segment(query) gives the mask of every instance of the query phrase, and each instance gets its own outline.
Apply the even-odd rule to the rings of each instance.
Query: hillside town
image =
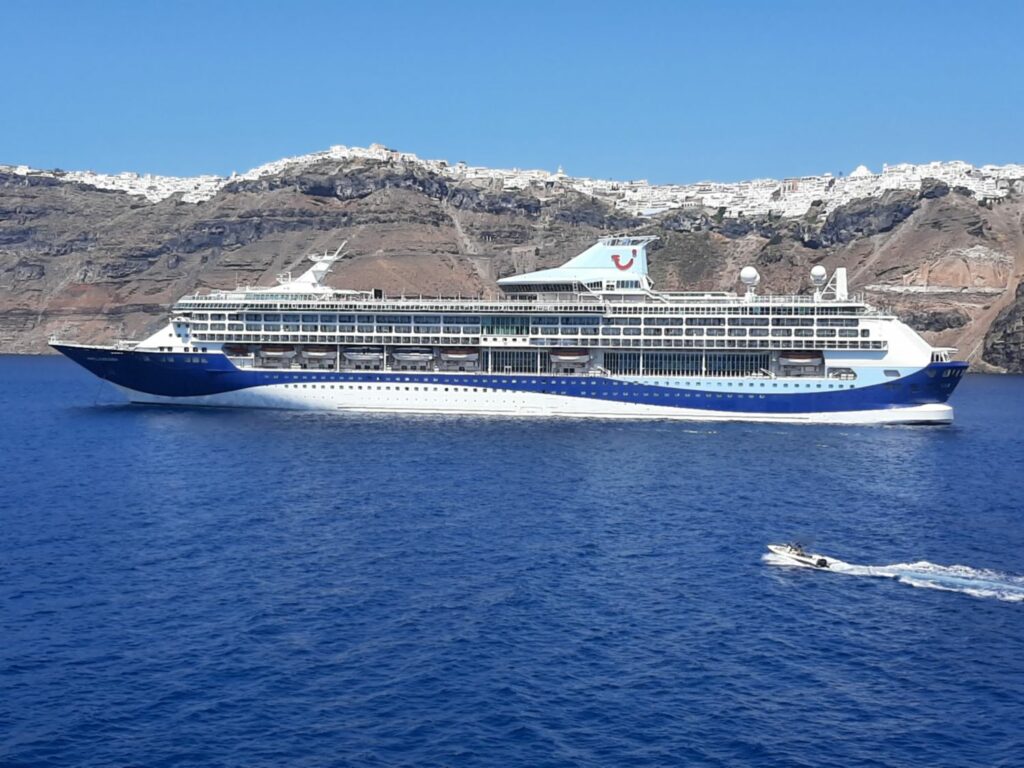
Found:
[[[235,181],[258,179],[328,161],[349,162],[363,160],[406,164],[419,167],[458,182],[487,187],[493,191],[532,189],[542,193],[569,189],[600,199],[633,216],[653,216],[672,209],[712,210],[729,217],[758,215],[803,216],[813,206],[826,213],[855,199],[877,197],[889,190],[919,189],[925,179],[934,179],[954,188],[968,190],[980,201],[996,201],[1012,193],[1024,193],[1024,164],[974,166],[961,161],[884,165],[879,173],[860,165],[847,176],[831,174],[734,182],[707,181],[689,184],[652,184],[645,180],[621,181],[568,176],[561,168],[554,172],[543,170],[497,169],[438,160],[427,160],[374,143],[368,148],[336,145],[325,151],[282,159],[227,177],[212,175],[177,177],[130,173],[104,174],[87,171],[36,170],[27,166],[0,166],[0,172],[23,176],[40,176],[138,195],[154,203],[179,194],[184,203],[198,203],[211,198],[223,187]]]

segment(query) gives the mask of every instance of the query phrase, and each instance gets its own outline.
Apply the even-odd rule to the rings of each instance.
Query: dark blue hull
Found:
[[[845,381],[823,385],[836,387],[825,391],[810,391],[819,385],[776,381],[736,381],[728,385],[734,391],[719,391],[631,382],[607,377],[516,374],[409,372],[341,372],[292,370],[255,370],[238,368],[221,353],[159,353],[54,344],[54,348],[103,379],[136,393],[183,401],[261,387],[310,383],[419,383],[565,396],[624,403],[743,414],[797,414],[884,410],[946,403],[968,365],[962,362],[935,362],[912,374],[880,384],[859,387]]]

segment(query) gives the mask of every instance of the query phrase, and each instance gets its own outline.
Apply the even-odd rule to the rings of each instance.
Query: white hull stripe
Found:
[[[952,421],[953,409],[946,404],[929,404],[869,410],[804,413],[758,413],[697,409],[589,399],[560,395],[466,387],[455,388],[420,383],[410,390],[367,385],[350,385],[338,388],[321,387],[300,388],[282,385],[269,385],[215,394],[190,397],[164,397],[118,387],[132,402],[151,404],[225,407],[435,414],[469,414],[511,416],[543,416],[636,419],[669,419],[693,421],[749,421],[783,423],[860,424],[944,424]]]

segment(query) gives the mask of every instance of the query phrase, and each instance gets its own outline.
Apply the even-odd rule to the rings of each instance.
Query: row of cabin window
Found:
[[[676,387],[704,386],[704,382],[699,379],[716,378],[707,374],[700,374],[695,381],[674,379],[670,380],[638,382],[599,380],[589,378],[584,380],[574,381],[574,386],[635,388],[653,386]],[[545,380],[539,379],[535,377],[527,376],[504,379],[485,376],[465,379],[465,383],[476,385],[494,384],[505,385],[514,384],[533,385],[558,384],[573,377],[556,375]],[[788,382],[784,380],[775,381],[733,382],[724,382],[723,386],[742,388],[747,387],[753,388],[757,387],[788,388],[791,383],[794,388],[816,388],[816,383]],[[312,382],[311,387],[317,387],[316,382],[328,382],[331,374],[273,374],[264,376],[265,380],[291,379],[293,383],[283,385],[299,387],[298,381]],[[395,383],[420,381],[425,384],[445,384],[446,382],[436,376],[430,377],[399,377],[386,380]],[[737,356],[726,353],[718,353],[706,359],[721,362]],[[886,369],[884,375],[897,378],[900,374],[898,370]],[[827,384],[826,388],[852,388],[856,385]],[[758,359],[767,366],[767,356],[754,356],[747,359],[753,361]],[[340,386],[359,386],[355,384],[341,384]],[[320,384],[320,386],[336,386],[333,384]],[[635,355],[639,353],[626,353],[626,355]],[[376,381],[380,381],[380,377],[375,377]]]
[[[758,397],[764,399],[767,395],[724,392],[665,392],[640,390],[633,393],[650,397],[681,398],[709,398]],[[285,388],[335,389],[376,390],[419,391],[422,387],[414,385],[402,385],[308,384],[284,384]],[[629,391],[612,389],[606,386],[599,390],[581,390],[577,391],[544,389],[536,392],[540,394],[555,394],[583,396],[609,395],[615,397],[630,397]],[[834,389],[855,388],[854,384],[822,383],[773,382],[770,387],[775,388]],[[433,388],[424,386],[423,391],[488,392],[509,392],[504,388],[438,386]],[[760,381],[759,386],[763,388],[768,384]]]
[[[522,316],[495,315],[482,317],[478,316],[396,315],[315,315],[255,313],[216,313],[194,312],[193,317],[196,321],[259,323],[280,323],[313,325],[360,324],[397,325],[524,325],[598,325],[602,324],[602,317],[572,315],[563,317],[526,315]],[[618,317],[620,311],[613,310],[612,317],[604,317],[604,324],[616,325],[627,324],[638,324],[645,319],[648,325],[678,325],[688,321],[695,325],[724,324],[727,315],[738,314],[726,308],[717,307],[700,313],[688,311],[681,316],[669,317]],[[770,314],[755,313],[755,316],[729,317],[730,323],[740,325],[764,325],[774,319],[776,324],[786,324],[786,319],[775,312]],[[859,320],[847,317],[834,319],[819,318],[819,324],[838,326],[855,326]],[[649,312],[633,309],[630,314],[644,315],[652,314],[656,307]],[[720,317],[705,318],[688,316],[700,314],[724,315]],[[825,315],[837,312],[797,313],[804,315]]]
[[[865,309],[864,305],[844,306],[808,305],[804,306],[751,306],[747,305],[725,306],[714,304],[707,306],[686,305],[682,307],[678,306],[662,306],[647,304],[616,306],[607,308],[612,315],[661,314],[674,314],[695,315],[705,314],[789,316],[826,315],[864,315]]]
[[[158,355],[142,354],[141,359],[146,362],[182,363],[199,364],[205,364],[209,362],[208,358],[196,356],[182,355],[166,356]]]
[[[232,320],[246,322],[302,323],[309,324],[325,323],[329,324],[344,323],[377,323],[406,325],[417,324],[479,325],[481,321],[480,316],[447,316],[427,315],[420,316],[376,315],[349,315],[327,314],[318,315],[239,313],[206,313],[198,312],[193,315],[196,319],[216,321]]]
[[[546,318],[533,318],[530,324],[438,325],[362,324],[313,324],[258,322],[208,322],[197,317],[191,324],[192,330],[212,330],[286,332],[371,333],[375,332],[479,334],[483,331],[526,333],[528,328],[534,333],[557,334],[560,327],[563,333],[575,331],[594,334],[601,323],[587,318],[561,318],[550,318],[550,322],[542,322]],[[606,318],[603,327],[654,327],[691,326],[702,327],[725,326],[727,319],[722,317],[701,318]],[[766,327],[773,323],[768,318],[728,318],[729,327]],[[774,327],[807,327],[816,324],[813,318],[778,319],[773,322]],[[855,319],[817,319],[818,327],[858,327],[859,321]]]
[[[600,328],[600,335],[605,336],[697,336],[703,335],[741,337],[748,335],[783,337],[793,335],[800,337],[818,336],[825,337],[836,337],[837,331],[831,328],[807,328],[798,328],[792,331],[787,328],[729,328],[729,332],[717,325],[706,327],[675,328],[645,327],[632,326]],[[286,333],[394,333],[393,327],[377,327],[368,326],[329,328],[325,327],[271,326],[260,327],[231,324],[215,324],[194,323],[191,331],[198,333],[212,331]],[[599,329],[591,327],[541,327],[529,329],[516,329],[512,332],[526,335],[557,336],[599,336]],[[414,327],[409,333],[428,334],[455,334],[480,335],[480,329],[472,327],[446,328]],[[846,338],[869,337],[869,330],[850,328],[840,328],[837,336]]]
[[[836,331],[820,334],[818,338],[805,329],[797,329],[793,334],[800,340],[795,340],[788,336],[772,340],[737,338],[704,338],[698,333],[696,338],[635,337],[631,338],[610,337],[602,339],[600,346],[613,347],[631,346],[636,347],[748,347],[780,348],[784,345],[799,348],[811,348],[879,350],[887,348],[887,342],[880,340],[835,340]],[[270,342],[353,344],[467,344],[475,346],[481,343],[481,338],[365,336],[340,337],[323,335],[319,336],[239,334],[211,333],[198,332],[194,335],[195,341],[249,343]],[[724,337],[724,329],[707,329],[706,335]],[[529,337],[510,339],[514,342],[530,343]],[[862,337],[867,331],[861,331]],[[839,335],[847,336],[848,332]]]
[[[612,315],[690,315],[713,314],[759,316],[862,315],[866,313],[865,305],[844,305],[812,304],[792,306],[782,305],[753,305],[738,303],[731,306],[723,306],[719,303],[697,304],[664,304],[645,303],[633,305],[604,307]],[[175,306],[176,310],[223,316],[217,319],[225,319],[227,315],[248,314],[256,318],[260,314],[264,316],[279,317],[299,309],[339,310],[350,310],[365,311],[365,307],[342,302],[337,307],[320,304],[303,305],[290,300],[288,307],[274,307],[278,312],[264,312],[271,307],[254,307],[265,311],[261,313],[253,313],[254,306],[236,302],[213,302],[202,299],[179,301]],[[593,305],[588,302],[567,302],[554,304],[546,308],[550,312],[593,313]],[[516,311],[518,301],[508,302],[487,302],[485,312]],[[453,322],[480,322],[474,316],[444,315],[446,323],[451,316]],[[429,317],[410,315],[388,315],[386,322],[403,322],[409,317]],[[439,307],[422,307],[432,312]],[[311,313],[297,317],[315,317]],[[354,315],[338,315],[343,318],[350,318]]]
[[[830,328],[815,329],[811,328],[728,328],[717,327],[675,328],[608,327],[600,329],[600,335],[605,337],[630,336],[656,337],[663,336],[727,336],[736,338],[749,336],[754,337],[814,337],[840,337],[845,338],[870,337],[869,329],[842,328],[837,331]],[[523,335],[592,337],[599,335],[597,328],[567,328],[545,327],[529,332],[522,330]],[[224,330],[223,325],[207,328],[198,323],[192,330],[197,333]],[[298,332],[298,328],[286,328],[282,330],[268,327],[263,332]],[[356,330],[348,329],[348,333],[373,334],[374,330],[368,327]],[[227,329],[234,332],[256,332],[260,329],[236,327]],[[439,330],[417,328],[416,333],[441,334]],[[380,328],[376,333],[392,333],[391,329]],[[303,328],[301,332],[314,333],[316,329]],[[327,333],[327,329],[320,329],[320,333]]]
[[[585,326],[628,327],[645,325],[655,327],[684,325],[701,326],[723,326],[760,327],[772,325],[783,327],[813,326],[816,322],[819,327],[858,327],[860,321],[856,318],[813,318],[729,317],[678,317],[666,318],[644,317],[605,317],[603,321],[599,318],[573,317],[557,318],[559,317],[500,316],[491,318],[485,318],[481,325],[485,330],[498,329],[505,333],[512,329],[553,326],[572,327]]]

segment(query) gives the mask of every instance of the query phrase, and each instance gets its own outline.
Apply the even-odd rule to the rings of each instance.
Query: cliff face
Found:
[[[674,210],[650,219],[632,218],[604,203],[554,182],[512,192],[485,182],[455,182],[416,164],[397,161],[326,162],[227,185],[208,201],[187,204],[177,196],[157,202],[51,178],[0,173],[0,352],[42,352],[51,332],[85,341],[139,336],[165,319],[167,306],[195,288],[231,287],[238,283],[273,284],[276,274],[298,265],[304,254],[332,250],[347,239],[346,255],[327,279],[331,285],[417,295],[484,295],[494,293],[497,277],[562,263],[601,235],[619,231],[660,236],[650,251],[652,277],[662,289],[734,289],[740,267],[752,263],[763,273],[762,291],[805,291],[811,265],[848,266],[852,289],[865,292],[870,302],[891,308],[935,343],[957,346],[974,364],[1024,372],[1022,325],[1024,294],[1017,286],[1024,269],[1024,201],[1014,198],[982,206],[966,191],[926,182],[919,192],[901,190],[850,203],[825,215],[814,206],[800,218],[754,217],[729,219],[714,211]]]
[[[1024,281],[1017,286],[1015,300],[1003,309],[993,323],[985,339],[984,360],[1007,371],[1024,372]]]

